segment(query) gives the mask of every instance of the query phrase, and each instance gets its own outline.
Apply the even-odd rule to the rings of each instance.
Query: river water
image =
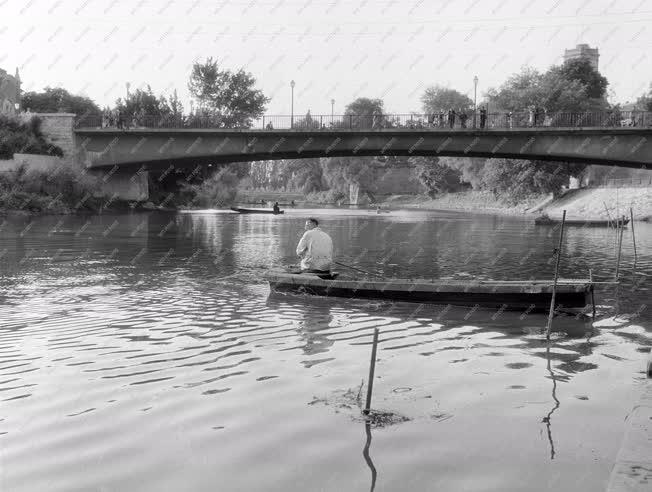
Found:
[[[379,215],[363,211],[291,210],[284,216],[242,216],[228,212],[162,213],[68,217],[8,218],[0,225],[0,489],[4,491],[300,491],[433,490],[456,491],[568,491],[604,489],[621,442],[625,420],[639,396],[644,380],[644,362],[652,344],[652,313],[647,308],[652,270],[652,225],[636,223],[637,261],[634,269],[631,229],[625,232],[621,270],[624,282],[618,289],[607,285],[597,295],[601,320],[594,325],[571,317],[556,318],[551,344],[541,335],[547,316],[455,308],[270,294],[260,274],[270,267],[295,262],[294,249],[307,215],[317,216],[334,239],[338,261],[397,277],[480,277],[500,279],[552,278],[557,232],[548,227],[534,227],[530,219],[440,212],[397,212]],[[561,268],[562,277],[609,279],[615,274],[614,234],[606,229],[568,228]],[[381,328],[373,401],[374,408],[398,416],[394,425],[366,426],[360,415],[361,381],[366,381],[373,328]]]

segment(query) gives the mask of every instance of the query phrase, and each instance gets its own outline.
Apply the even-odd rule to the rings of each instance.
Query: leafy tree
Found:
[[[347,105],[345,109],[345,115],[350,118],[345,118],[344,124],[356,128],[369,128],[383,126],[385,119],[383,99],[373,99],[364,97],[360,97]]]
[[[134,118],[137,120],[146,117],[155,117],[160,118],[171,114],[171,108],[164,96],[158,97],[152,93],[151,86],[147,85],[145,90],[139,88],[129,94],[125,99],[119,98],[115,104],[121,115],[130,123]]]
[[[450,168],[458,171],[461,173],[460,180],[461,182],[468,183],[475,189],[481,189],[483,186],[483,178],[486,159],[484,158],[452,157],[439,157],[439,163]]]
[[[586,166],[582,164],[559,163],[542,161],[532,161],[505,159],[487,159],[483,179],[485,187],[505,196],[512,201],[518,201],[532,194],[556,192],[560,190],[563,185],[567,184],[570,176],[576,176],[582,172]]]
[[[646,111],[652,111],[652,82],[649,87],[648,92],[639,97],[636,102],[636,109]]]
[[[184,111],[183,105],[178,96],[176,88],[172,94],[169,98],[168,102],[169,112],[172,116],[179,117],[183,116],[183,109]]]
[[[198,113],[212,117],[219,126],[227,128],[240,127],[251,127],[253,120],[262,116],[270,99],[265,96],[263,92],[254,88],[255,80],[251,74],[241,69],[236,72],[219,68],[218,61],[210,57],[203,63],[197,62],[193,65],[188,86],[191,94],[198,103]]]
[[[434,85],[426,89],[421,97],[421,100],[424,113],[432,114],[441,110],[455,109],[456,111],[460,109],[465,110],[473,109],[473,101],[467,96],[454,89],[447,88],[439,85]]]
[[[434,198],[440,194],[456,191],[460,190],[460,181],[461,173],[457,170],[449,167],[440,163],[438,157],[411,157],[410,160],[415,167],[414,172],[423,185],[426,187],[428,195]]]
[[[11,159],[15,153],[26,153],[52,155],[62,157],[63,153],[62,149],[55,145],[48,143],[42,133],[40,128],[41,120],[37,117],[33,117],[26,122],[4,115],[0,115],[0,159]]]
[[[498,89],[492,88],[486,94],[493,107],[505,111],[523,112],[534,106],[544,108],[549,112],[580,112],[607,109],[608,104],[605,98],[607,83],[606,79],[582,60],[568,62],[562,66],[553,66],[543,74],[529,67],[524,67],[521,72],[513,75]]]
[[[99,113],[100,109],[94,101],[87,97],[71,94],[66,89],[46,87],[43,92],[34,92],[32,91],[24,93],[21,98],[21,106],[33,112],[42,113],[52,113],[63,112],[74,113],[80,116]]]
[[[198,184],[188,183],[186,182],[182,184],[182,194],[190,199],[189,203],[205,208],[220,207],[232,205],[235,201],[237,194],[237,188],[240,180],[236,174],[227,166],[218,170],[211,176]]]
[[[607,94],[608,80],[600,74],[598,70],[593,67],[588,59],[583,58],[568,60],[564,63],[559,68],[555,67],[551,68],[551,73],[556,73],[563,80],[569,80],[579,81],[584,85],[586,97],[596,99],[604,98]]]

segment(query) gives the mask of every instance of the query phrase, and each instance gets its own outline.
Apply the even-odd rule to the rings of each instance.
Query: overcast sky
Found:
[[[59,86],[91,97],[102,106],[125,94],[127,81],[133,88],[150,84],[155,93],[170,93],[175,87],[188,109],[187,79],[193,62],[213,55],[228,69],[244,68],[255,75],[258,87],[271,99],[267,114],[290,114],[290,79],[295,79],[295,113],[330,114],[330,99],[335,99],[335,114],[357,97],[383,98],[387,112],[407,112],[421,109],[420,96],[427,85],[438,84],[452,87],[473,96],[473,76],[479,76],[478,97],[490,87],[499,85],[525,64],[543,70],[562,61],[564,50],[583,42],[600,49],[600,71],[608,78],[614,102],[631,101],[643,93],[652,81],[652,0],[217,0],[0,0],[0,66],[12,74],[18,66],[25,90],[40,90],[46,86]]]

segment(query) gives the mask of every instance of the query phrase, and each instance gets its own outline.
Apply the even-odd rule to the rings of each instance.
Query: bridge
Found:
[[[519,114],[507,113],[484,115],[471,121],[460,121],[459,117],[441,114],[419,115],[382,115],[376,116],[334,115],[264,117],[250,128],[223,128],[223,123],[217,117],[141,117],[130,122],[118,121],[112,124],[100,117],[86,117],[79,120],[74,131],[77,150],[88,168],[144,166],[149,170],[177,166],[263,160],[296,159],[317,157],[392,156],[439,156],[501,158],[599,164],[643,169],[652,163],[652,112],[618,113],[613,111],[595,113]]]

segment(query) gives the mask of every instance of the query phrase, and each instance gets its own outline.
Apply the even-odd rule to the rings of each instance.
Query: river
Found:
[[[213,211],[173,214],[156,213],[3,219],[0,226],[0,487],[4,491],[299,491],[434,490],[567,491],[604,489],[619,448],[627,415],[638,398],[644,381],[644,362],[652,344],[652,314],[647,308],[652,270],[652,225],[636,223],[637,261],[634,269],[631,229],[625,230],[620,287],[602,287],[597,296],[601,318],[595,325],[573,318],[556,318],[550,346],[541,335],[547,316],[435,306],[274,295],[259,275],[270,267],[295,262],[294,249],[306,217],[314,214],[333,237],[338,261],[395,277],[527,279],[552,277],[557,230],[534,226],[531,219],[417,210],[385,214],[324,210],[290,210],[283,216],[242,215]],[[561,277],[608,279],[615,275],[614,234],[606,229],[568,228],[563,253]],[[401,417],[393,425],[366,427],[358,407],[361,380],[366,380],[373,328],[381,328],[372,406]]]

